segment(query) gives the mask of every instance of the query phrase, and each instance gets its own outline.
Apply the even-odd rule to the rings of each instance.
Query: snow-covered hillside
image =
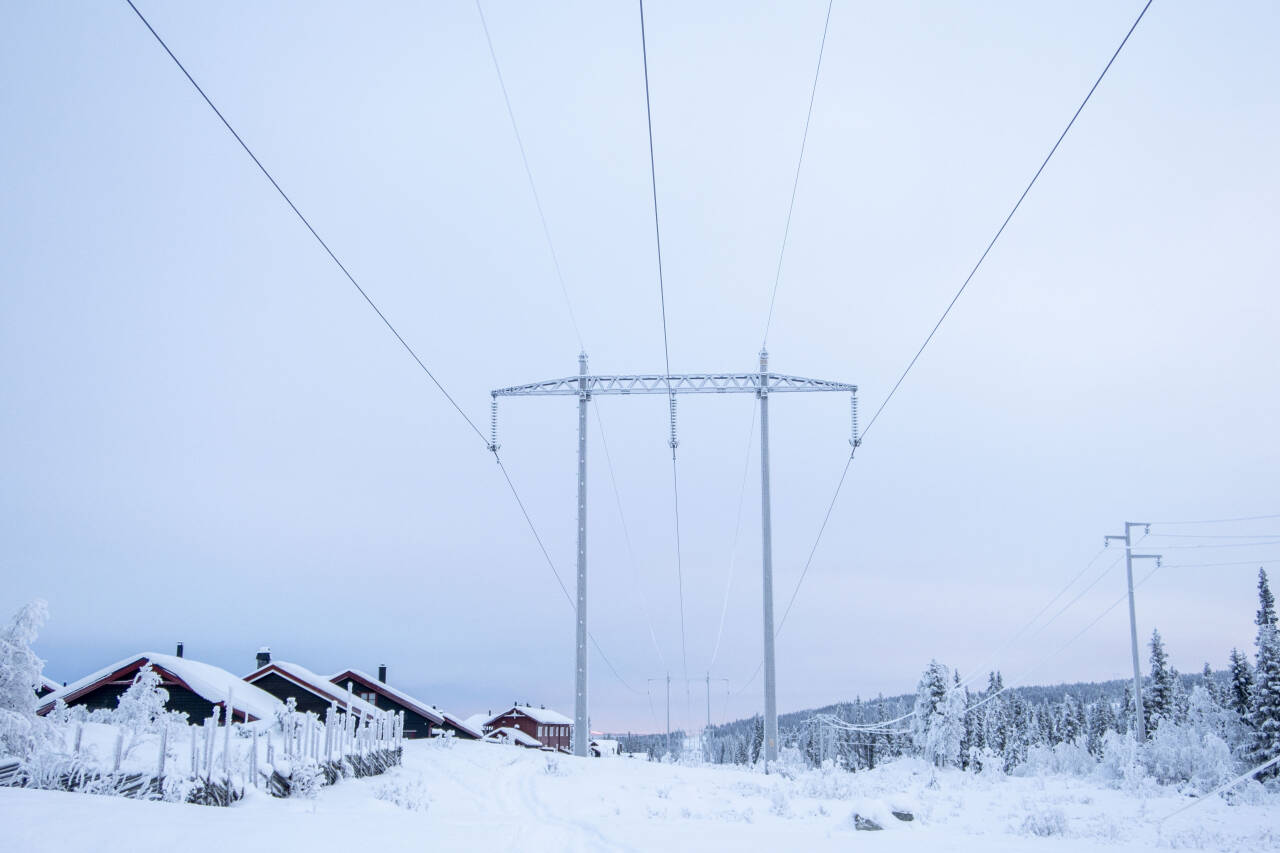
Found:
[[[1132,850],[1187,847],[1212,850],[1259,851],[1280,848],[1280,798],[1253,787],[1233,806],[1216,797],[1160,825],[1159,820],[1190,800],[1158,785],[1121,791],[1072,776],[1024,777],[936,770],[916,759],[903,759],[864,773],[813,770],[767,776],[740,768],[659,764],[629,759],[579,759],[487,743],[445,740],[407,743],[404,766],[379,777],[344,781],[320,791],[317,798],[277,800],[252,789],[245,800],[227,809],[38,790],[0,789],[0,821],[6,848],[35,852],[74,849],[113,851],[268,849],[625,850],[845,850],[855,847],[894,851]],[[851,819],[855,811],[884,825],[882,832],[856,832]],[[904,824],[891,811],[910,810],[915,820]]]

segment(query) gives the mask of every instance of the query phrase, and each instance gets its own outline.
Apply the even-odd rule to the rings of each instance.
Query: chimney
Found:
[[[184,642],[179,641],[176,646],[175,656],[179,658],[184,658]]]
[[[378,681],[382,683],[386,683],[387,677],[387,667],[384,663],[378,666]]]
[[[271,656],[270,647],[264,646],[258,650],[256,658],[256,665],[259,669],[268,665],[271,661]]]

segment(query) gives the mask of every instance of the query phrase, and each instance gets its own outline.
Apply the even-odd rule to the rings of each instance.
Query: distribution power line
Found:
[[[220,121],[345,277],[451,406],[494,455],[499,469],[524,519],[557,583],[573,608],[574,603],[516,487],[499,454],[495,436],[487,438],[388,318],[278,182],[135,4],[130,0],[124,0],[134,13]],[[593,634],[590,640],[601,659],[624,687],[636,693],[640,692],[625,681],[605,653]]]
[[[822,36],[820,41],[816,66],[808,104],[797,162],[777,265],[766,322],[762,338],[762,349],[767,349],[767,341],[773,315],[791,224],[812,115],[827,37],[829,29],[833,0],[829,0],[824,21]]]

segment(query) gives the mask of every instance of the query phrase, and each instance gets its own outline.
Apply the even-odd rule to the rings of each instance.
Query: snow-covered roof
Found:
[[[491,717],[485,722],[490,722],[513,711],[518,711],[542,724],[559,725],[573,725],[573,720],[562,714],[553,710],[525,705],[517,705]]]
[[[355,669],[349,669],[330,677],[329,681],[345,691],[346,686],[345,681],[350,680],[349,676],[354,676],[357,682],[363,681],[367,687],[384,694],[401,705],[414,711],[437,725],[445,724],[445,718],[440,711],[391,686],[384,682],[379,681],[366,673]]]
[[[485,713],[477,713],[471,715],[464,720],[465,725],[478,732],[482,732],[485,725],[493,718],[491,714]]]
[[[354,695],[348,696],[348,691],[324,677],[296,663],[278,660],[273,660],[268,664],[245,676],[243,681],[248,682],[254,681],[274,670],[286,678],[295,682],[314,693],[344,708],[349,704],[354,712],[363,716],[377,717],[386,713],[373,704]]]
[[[51,692],[59,691],[63,688],[62,684],[41,674],[41,683],[43,687]]]
[[[479,726],[473,726],[467,721],[460,718],[455,715],[437,708],[437,710],[447,722],[464,733],[478,739],[483,738],[483,731],[482,724]]]
[[[212,703],[225,703],[230,696],[230,705],[236,710],[243,711],[259,719],[271,719],[278,710],[283,710],[283,704],[272,695],[242,680],[230,672],[207,663],[166,654],[145,652],[125,658],[67,685],[44,697],[38,710],[42,711],[52,707],[57,700],[71,696],[125,668],[143,660],[170,673],[184,683],[194,692]]]
[[[486,735],[483,739],[492,742],[508,742],[527,747],[541,747],[542,743],[535,738],[517,729],[509,727],[500,727]]]

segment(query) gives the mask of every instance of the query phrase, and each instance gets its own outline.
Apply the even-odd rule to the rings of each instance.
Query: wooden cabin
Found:
[[[509,709],[491,717],[484,725],[484,731],[486,735],[502,728],[512,728],[538,740],[545,747],[556,750],[569,751],[572,745],[573,721],[564,715],[544,707],[536,707],[516,704]]]
[[[216,666],[182,657],[147,652],[126,658],[46,695],[37,710],[40,715],[47,715],[60,699],[69,706],[80,706],[92,710],[117,708],[120,698],[130,687],[139,671],[148,665],[160,676],[162,688],[168,692],[166,710],[186,713],[190,722],[197,723],[212,715],[217,706],[221,717],[229,704],[233,711],[233,720],[247,722],[271,717],[283,707],[276,698],[253,686],[247,685],[233,674]]]
[[[261,665],[257,670],[245,676],[243,680],[284,702],[293,698],[297,712],[312,712],[323,719],[330,707],[336,706],[339,712],[352,712],[361,717],[377,717],[381,714],[373,703],[362,698],[354,691],[350,693],[327,678],[292,662],[265,660],[261,651],[258,660]]]
[[[421,738],[435,736],[447,732],[466,739],[479,739],[482,735],[455,716],[418,700],[404,692],[390,686],[386,681],[387,669],[385,665],[379,665],[377,679],[359,670],[349,669],[330,677],[330,681],[344,691],[349,689],[353,694],[383,711],[404,712],[404,737],[409,738]]]

